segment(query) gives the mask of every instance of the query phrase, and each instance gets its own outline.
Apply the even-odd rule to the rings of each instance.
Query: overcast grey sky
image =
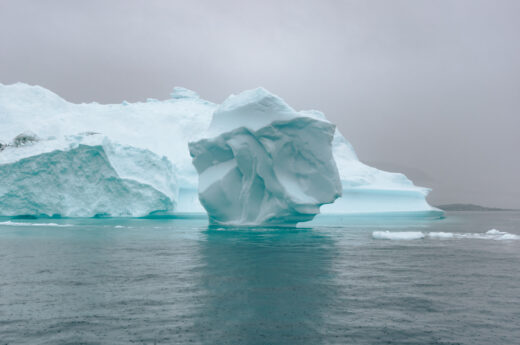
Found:
[[[434,203],[469,202],[492,206],[520,208],[520,134],[520,1],[493,0],[411,1],[238,1],[128,1],[50,1],[0,0],[0,82],[5,84],[21,81],[47,87],[70,101],[113,103],[167,97],[174,86],[183,86],[197,91],[203,98],[219,103],[231,94],[261,85],[279,95],[297,109],[318,109],[323,111],[353,144],[361,160],[381,168],[404,172],[418,184],[434,188],[429,200]]]

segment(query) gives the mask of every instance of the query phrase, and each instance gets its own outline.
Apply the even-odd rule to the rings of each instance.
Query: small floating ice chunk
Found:
[[[373,231],[372,235],[374,239],[397,240],[412,240],[421,239],[425,237],[424,233],[420,232],[400,232],[380,231]]]
[[[490,240],[520,240],[520,235],[513,234],[495,229],[492,229],[484,233],[469,233],[435,232],[421,233],[423,232],[401,232],[379,231],[375,231],[372,235],[374,239],[403,240],[421,239],[426,237],[430,239],[467,239]]]
[[[493,236],[493,239],[498,240],[520,240],[520,236],[506,232],[500,231],[496,229],[492,229],[488,231],[487,230],[486,235],[490,235]]]
[[[506,232],[500,231],[496,229],[492,229],[484,233],[453,233],[454,238],[476,239],[487,240],[519,240],[520,236]]]
[[[486,234],[493,235],[502,235],[507,233],[505,232],[503,232],[496,229],[492,229],[488,231],[487,230]]]
[[[428,232],[428,237],[434,239],[449,239],[454,238],[454,234],[453,233],[445,232],[430,232],[429,234]]]

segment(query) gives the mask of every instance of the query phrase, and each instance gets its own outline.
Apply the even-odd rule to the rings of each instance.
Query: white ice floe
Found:
[[[430,232],[429,234],[428,232],[428,237],[432,238],[441,239],[447,239],[454,238],[454,234],[450,232]]]
[[[439,233],[431,232],[427,235],[432,238],[439,238],[439,234],[443,234],[441,238],[469,239],[495,240],[520,240],[520,235],[513,234],[506,232],[501,231],[494,229],[492,229],[484,233]],[[446,237],[450,235],[452,237]]]
[[[374,239],[397,240],[412,240],[421,239],[425,237],[424,233],[420,232],[400,232],[380,231],[373,231],[372,235]]]
[[[374,231],[371,236],[375,239],[400,240],[411,240],[427,238],[432,239],[469,239],[492,240],[520,240],[520,235],[513,234],[493,229],[492,229],[484,233],[456,233],[448,232],[429,232],[425,233],[421,232],[401,232],[379,231]]]

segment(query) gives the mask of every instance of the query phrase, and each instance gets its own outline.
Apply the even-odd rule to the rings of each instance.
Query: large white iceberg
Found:
[[[107,216],[144,216],[154,213],[173,213],[178,193],[178,188],[174,168],[168,160],[149,151],[115,143],[102,136],[91,133],[56,139],[39,139],[30,134],[21,134],[13,144],[4,148],[0,155],[0,211],[2,215],[20,215],[80,217]]]
[[[283,100],[260,88],[244,92],[227,100],[215,111],[210,131],[214,137],[190,143],[190,152],[193,157],[193,163],[199,173],[199,198],[208,213],[210,223],[222,225],[294,225],[298,222],[311,220],[318,213],[321,205],[332,202],[341,195],[341,185],[335,162],[332,155],[331,145],[335,129],[334,125],[325,120],[302,116],[292,109]]]
[[[176,196],[167,197],[172,201],[174,212],[204,212],[197,195],[197,173],[192,164],[187,143],[214,136],[237,127],[240,123],[240,113],[246,112],[259,115],[249,117],[246,127],[256,130],[276,120],[289,120],[293,111],[283,107],[277,110],[275,118],[262,111],[262,107],[273,107],[268,98],[263,102],[243,102],[244,106],[251,107],[238,112],[226,110],[237,106],[233,95],[220,106],[202,99],[194,92],[183,88],[175,88],[170,99],[164,100],[149,99],[145,102],[113,104],[76,104],[68,102],[52,92],[41,87],[19,83],[11,85],[0,84],[0,157],[10,155],[9,164],[14,164],[18,159],[31,157],[20,155],[21,150],[12,151],[4,146],[12,142],[20,133],[31,132],[43,140],[32,147],[43,146],[48,138],[62,138],[80,133],[91,132],[100,133],[119,145],[150,151],[159,156],[164,156],[172,165],[178,188]],[[321,213],[340,213],[344,214],[412,212],[416,213],[440,212],[425,202],[429,189],[416,186],[402,174],[385,172],[368,166],[360,162],[348,141],[336,129],[332,148],[342,185],[342,196],[333,203],[321,207]],[[324,115],[316,111],[300,111],[298,116],[324,120]],[[156,178],[166,180],[169,173],[156,171]],[[0,208],[0,215],[6,214],[6,210]],[[218,116],[212,116],[218,106]],[[0,180],[0,187],[7,183]],[[116,165],[114,158],[109,164]],[[254,97],[252,90],[249,96]]]
[[[90,132],[100,133],[120,144],[149,150],[160,156],[164,156],[175,166],[179,189],[175,208],[176,212],[205,212],[197,199],[197,173],[192,165],[187,143],[191,140],[196,140],[205,136],[205,130],[209,125],[215,105],[202,99],[193,91],[178,87],[174,89],[170,99],[159,101],[155,99],[149,99],[145,102],[113,104],[105,104],[91,103],[75,104],[67,101],[50,91],[39,86],[32,86],[22,83],[4,85],[0,83],[0,143],[10,143],[19,133],[32,132],[42,138],[54,137],[58,138],[79,133]],[[5,213],[0,208],[0,214]]]

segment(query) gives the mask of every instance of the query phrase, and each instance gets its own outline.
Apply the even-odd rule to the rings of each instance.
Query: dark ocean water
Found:
[[[453,212],[442,220],[386,218],[321,217],[302,229],[244,229],[226,230],[208,229],[205,219],[146,220],[128,219],[0,220],[0,344],[346,344],[520,344],[520,241],[516,236],[484,235],[490,228],[520,236],[520,212]],[[373,231],[422,232],[427,237],[414,240],[387,240],[373,238]],[[450,238],[432,238],[430,232],[453,232]]]

